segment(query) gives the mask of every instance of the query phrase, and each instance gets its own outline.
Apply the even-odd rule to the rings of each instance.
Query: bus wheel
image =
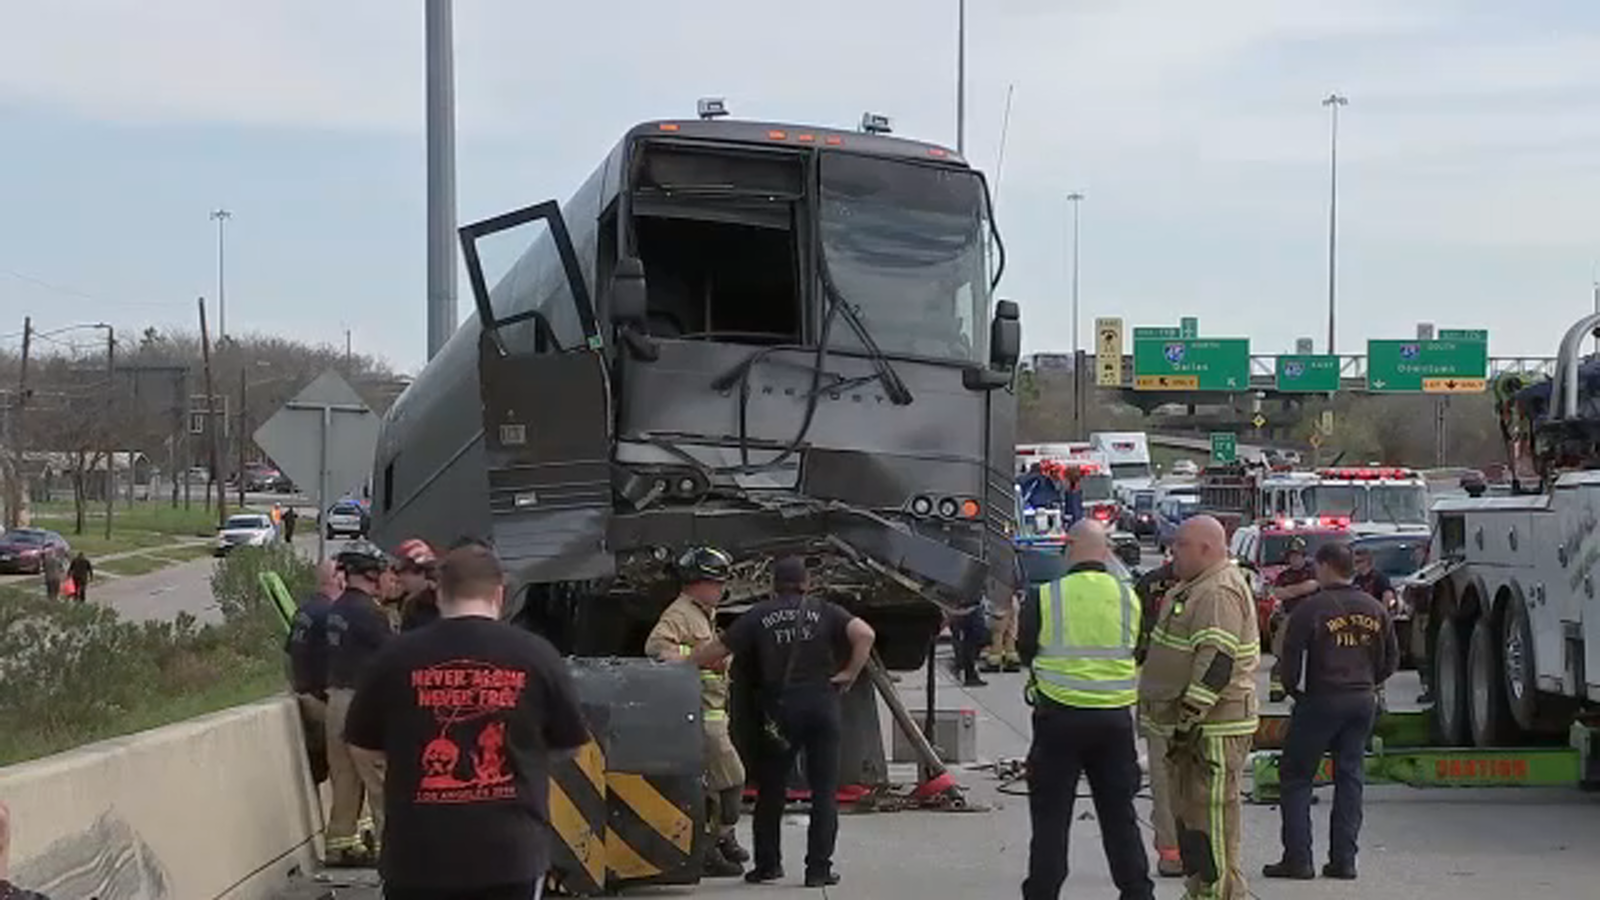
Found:
[[[1473,744],[1479,748],[1505,746],[1514,732],[1514,724],[1506,698],[1504,669],[1501,664],[1497,632],[1492,615],[1479,618],[1473,630],[1468,650],[1468,716]]]
[[[1435,698],[1431,720],[1435,743],[1449,747],[1466,745],[1469,737],[1467,725],[1467,701],[1466,652],[1460,637],[1460,626],[1451,618],[1447,616],[1441,619],[1431,655],[1433,671],[1433,691]]]
[[[1527,732],[1535,729],[1538,717],[1537,680],[1531,622],[1525,602],[1520,595],[1513,593],[1508,597],[1503,613],[1499,637],[1499,647],[1503,661],[1505,694],[1510,713],[1519,728]]]

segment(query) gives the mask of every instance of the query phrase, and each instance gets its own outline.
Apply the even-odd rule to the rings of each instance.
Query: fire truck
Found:
[[[1340,516],[1325,515],[1298,519],[1289,517],[1268,518],[1237,528],[1230,539],[1230,556],[1249,572],[1256,599],[1258,626],[1264,641],[1269,640],[1272,633],[1279,604],[1272,591],[1273,584],[1286,567],[1286,557],[1292,542],[1297,538],[1304,542],[1308,560],[1323,544],[1350,540],[1351,534],[1349,520]]]
[[[1327,467],[1311,472],[1282,471],[1235,463],[1207,468],[1201,478],[1201,508],[1222,518],[1231,530],[1240,523],[1267,517],[1301,519],[1332,517],[1348,521],[1351,536],[1429,532],[1427,483],[1420,473],[1410,468],[1386,466]]]

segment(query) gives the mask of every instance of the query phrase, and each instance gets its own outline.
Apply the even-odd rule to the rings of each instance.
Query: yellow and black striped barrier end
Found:
[[[591,740],[581,748],[573,758],[562,761],[553,768],[550,777],[549,808],[552,831],[557,839],[551,859],[555,882],[562,892],[577,896],[589,896],[604,893],[607,883],[607,838],[609,813],[606,792],[605,756],[599,744]]]
[[[704,789],[699,775],[646,775],[622,772],[607,772],[609,823],[606,839],[606,858],[613,888],[624,884],[693,884],[699,882],[704,845],[705,813]]]

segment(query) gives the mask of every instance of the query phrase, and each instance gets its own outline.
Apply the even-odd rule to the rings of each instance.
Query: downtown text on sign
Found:
[[[1372,392],[1476,393],[1485,390],[1488,367],[1486,332],[1441,330],[1440,335],[1452,335],[1449,339],[1430,340],[1368,340],[1367,387]],[[1469,339],[1454,337],[1463,334]]]
[[[1248,338],[1170,339],[1140,338],[1136,336],[1134,344],[1134,387],[1139,390],[1172,390],[1239,391],[1249,388],[1250,355]]]

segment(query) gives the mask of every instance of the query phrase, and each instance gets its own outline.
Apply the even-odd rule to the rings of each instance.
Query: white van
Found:
[[[1149,486],[1153,475],[1147,435],[1143,432],[1098,432],[1090,434],[1090,445],[1109,461],[1113,478],[1119,487],[1142,488]]]

